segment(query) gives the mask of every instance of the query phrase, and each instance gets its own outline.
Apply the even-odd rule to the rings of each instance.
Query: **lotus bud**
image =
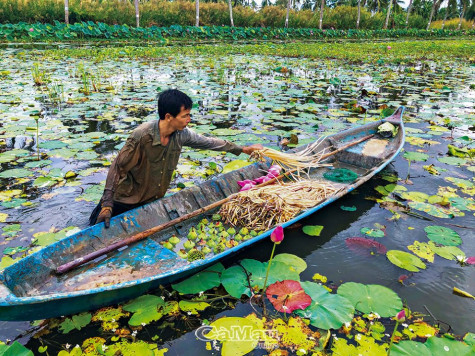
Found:
[[[273,230],[270,237],[273,242],[279,245],[284,238],[284,232],[282,226],[279,225]]]
[[[246,186],[248,184],[253,184],[253,181],[249,180],[244,180],[242,181],[237,181],[237,184],[242,187]]]
[[[251,183],[249,183],[243,186],[240,190],[240,191],[244,191],[252,189],[255,185],[255,183],[253,182]]]
[[[404,309],[397,313],[396,317],[396,321],[400,322],[404,322],[406,318],[405,310]]]

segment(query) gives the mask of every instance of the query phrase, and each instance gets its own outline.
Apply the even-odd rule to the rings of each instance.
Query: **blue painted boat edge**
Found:
[[[235,252],[267,237],[271,234],[272,230],[268,230],[252,239],[246,241],[233,248],[206,260],[198,260],[182,268],[175,269],[163,274],[153,276],[109,286],[80,291],[69,293],[61,293],[49,294],[44,296],[24,297],[17,297],[12,293],[3,300],[0,300],[0,307],[6,307],[19,306],[31,304],[57,302],[66,299],[81,297],[86,297],[90,295],[103,293],[121,289],[128,288],[143,284],[147,284],[155,281],[167,279],[170,283],[181,278],[210,266],[219,260]],[[383,169],[400,153],[405,141],[405,133],[403,121],[403,114],[405,109],[402,105],[396,112],[401,110],[400,119],[400,124],[402,131],[402,138],[399,147],[391,157],[385,160],[382,164],[363,179],[359,180],[354,184],[316,206],[302,213],[281,225],[285,228],[302,219],[312,214],[363,184]],[[82,230],[87,231],[95,226]],[[375,124],[373,122],[366,125]],[[336,134],[327,136],[328,138]]]

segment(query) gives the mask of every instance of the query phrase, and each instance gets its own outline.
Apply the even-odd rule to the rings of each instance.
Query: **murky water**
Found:
[[[174,57],[142,60],[96,61],[67,58],[57,61],[40,59],[41,50],[10,47],[0,50],[0,131],[1,173],[16,168],[25,168],[27,172],[16,172],[17,178],[0,178],[0,212],[7,215],[1,229],[0,243],[5,256],[17,257],[40,248],[56,238],[46,239],[43,233],[54,233],[69,226],[85,228],[89,214],[99,199],[109,163],[132,128],[143,122],[156,118],[155,106],[156,94],[171,85],[191,94],[196,104],[193,110],[193,128],[200,132],[213,134],[242,144],[259,142],[274,147],[285,137],[296,134],[302,144],[319,135],[337,132],[379,115],[381,104],[393,107],[405,105],[408,134],[407,151],[423,151],[429,155],[427,162],[413,162],[410,169],[411,185],[400,182],[409,191],[437,195],[440,187],[450,186],[461,197],[468,200],[473,192],[454,185],[447,177],[474,181],[470,160],[461,166],[437,160],[447,155],[447,145],[468,141],[452,141],[458,137],[473,138],[475,90],[468,90],[475,74],[475,68],[462,62],[424,63],[409,67],[365,64],[357,66],[339,62],[252,56],[228,56],[221,58]],[[374,188],[389,183],[379,177],[306,220],[301,224],[324,225],[321,237],[308,237],[298,228],[286,231],[286,238],[276,251],[292,253],[305,259],[309,267],[300,278],[308,281],[317,271],[337,284],[350,281],[385,285],[394,290],[414,310],[427,314],[444,323],[441,327],[462,334],[473,329],[474,301],[452,295],[453,286],[474,294],[475,270],[438,257],[424,270],[412,275],[390,263],[384,255],[365,256],[348,249],[344,239],[364,235],[360,230],[365,227],[374,228],[375,223],[385,225],[385,236],[377,240],[390,249],[407,250],[406,246],[427,239],[423,228],[429,225],[447,226],[457,231],[464,243],[460,246],[467,256],[475,255],[474,235],[475,218],[472,209],[463,210],[464,216],[442,219],[414,209],[415,215],[402,214],[399,219],[372,198],[382,198]],[[210,169],[209,161],[222,166],[236,157],[188,150],[182,156],[173,189],[177,184],[192,181],[199,182],[218,173]],[[183,348],[198,342],[193,338],[196,320],[174,332],[166,331],[160,339],[179,354]],[[79,344],[86,338],[98,335],[98,330],[92,327],[75,334],[45,336],[53,345],[62,343]],[[243,258],[265,260],[271,249],[270,242],[263,242],[225,261],[231,264]],[[0,323],[0,340],[16,338],[29,328],[29,323]],[[405,180],[408,170],[408,162],[400,155],[383,173]],[[39,123],[40,153],[47,153],[40,165],[35,166],[36,142],[36,117]],[[32,73],[35,62],[47,85],[35,86]],[[370,109],[366,115],[352,110],[354,100]],[[432,164],[439,168],[441,175],[432,175],[422,166]],[[249,311],[246,304],[227,314],[244,315]],[[401,273],[410,275],[403,285],[397,281]],[[12,159],[5,158],[4,153],[20,150]],[[66,179],[65,173],[72,170],[78,176]],[[343,211],[340,206],[356,207],[356,211]],[[29,340],[31,347],[38,345],[36,340]],[[27,342],[30,336],[26,335],[19,340]],[[212,313],[201,316],[212,319]],[[284,66],[289,71],[276,70]]]

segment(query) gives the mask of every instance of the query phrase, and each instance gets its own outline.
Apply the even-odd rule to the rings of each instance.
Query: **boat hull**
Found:
[[[195,225],[196,219],[165,230],[125,249],[114,252],[103,259],[94,261],[63,276],[55,276],[55,269],[60,265],[136,233],[166,222],[219,200],[238,191],[237,180],[257,178],[270,163],[256,163],[204,183],[197,187],[185,189],[175,194],[113,218],[109,229],[105,229],[103,224],[98,224],[59,241],[19,261],[0,272],[0,320],[34,320],[73,314],[125,301],[193,274],[216,263],[220,260],[269,236],[270,230],[223,252],[203,260],[187,262],[158,243],[174,234],[186,235],[189,227]],[[400,125],[399,133],[395,138],[385,140],[375,138],[352,147],[338,154],[331,164],[336,167],[353,167],[361,177],[353,183],[339,185],[336,193],[316,206],[305,211],[282,225],[286,227],[316,212],[366,182],[385,167],[400,151],[404,143],[404,127],[402,120],[403,108],[399,108],[393,116],[385,120]],[[330,148],[340,147],[368,135],[375,135],[379,121],[341,132],[325,139],[325,144]],[[322,170],[316,172],[312,178],[321,179]]]

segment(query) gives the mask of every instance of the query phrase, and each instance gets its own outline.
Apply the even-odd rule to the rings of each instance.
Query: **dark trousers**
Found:
[[[112,217],[116,216],[133,209],[141,206],[145,204],[146,203],[136,204],[126,204],[114,201],[113,203],[112,212]],[[96,224],[96,221],[99,214],[101,210],[101,206],[102,202],[100,201],[98,205],[95,207],[90,216],[89,221],[89,225],[92,226]]]

